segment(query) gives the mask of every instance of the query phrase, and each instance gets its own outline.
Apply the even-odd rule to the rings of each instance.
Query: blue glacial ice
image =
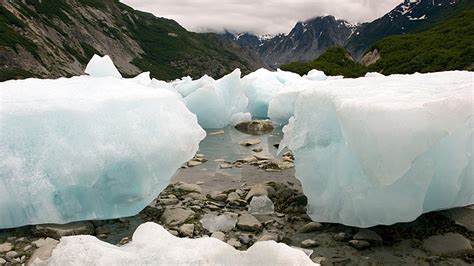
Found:
[[[180,166],[195,155],[200,141],[205,137],[205,133],[198,124],[196,116],[189,111],[177,95],[167,90],[152,89],[139,84],[149,79],[145,74],[137,79],[122,79],[117,76],[113,66],[104,66],[99,61],[101,69],[93,64],[88,65],[91,76],[83,76],[53,80],[30,79],[18,81],[14,80],[0,83],[1,114],[0,119],[0,229],[40,223],[65,223],[78,220],[105,219],[135,215],[154,199],[164,188]]]
[[[446,72],[429,74],[397,75],[386,77],[370,74],[368,78],[333,80],[314,84],[318,88],[302,90],[295,104],[294,116],[283,130],[285,135],[280,147],[288,146],[296,155],[296,176],[301,180],[305,193],[309,199],[309,214],[314,220],[362,227],[411,221],[426,212],[474,204],[473,138],[474,118],[474,92],[473,86],[474,74],[470,72]]]

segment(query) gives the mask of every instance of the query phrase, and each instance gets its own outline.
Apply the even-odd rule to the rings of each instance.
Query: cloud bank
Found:
[[[333,15],[338,18],[354,23],[371,21],[383,15],[403,1],[400,0],[274,0],[173,0],[122,0],[122,2],[137,9],[152,13],[157,16],[173,19],[190,31],[203,32],[221,32],[225,29],[237,32],[251,32],[257,34],[266,34],[287,33],[299,21],[303,21],[320,15]]]

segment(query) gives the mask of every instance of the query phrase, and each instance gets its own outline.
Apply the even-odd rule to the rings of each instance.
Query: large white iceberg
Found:
[[[46,261],[36,260],[32,265],[315,265],[303,251],[288,246],[284,244],[271,241],[258,242],[246,251],[238,251],[231,246],[215,238],[209,238],[192,239],[175,237],[166,231],[162,226],[152,223],[146,223],[139,226],[133,236],[132,242],[120,247],[103,242],[92,236],[79,236],[63,237],[50,258]]]
[[[242,75],[238,68],[235,71],[224,77],[216,81],[210,78],[203,78],[194,82],[199,83],[200,87],[190,86],[194,83],[189,84],[185,83],[177,88],[178,92],[184,93],[182,87],[193,87],[192,91],[189,95],[183,94],[185,103],[189,110],[197,115],[199,123],[203,128],[223,128],[229,124],[231,119],[236,114],[244,112],[247,106],[248,100],[242,89],[240,76]]]
[[[182,164],[194,156],[205,133],[197,122],[196,116],[189,111],[177,95],[166,90],[155,90],[138,84],[150,79],[144,75],[136,79],[119,79],[111,76],[98,78],[87,76],[49,80],[30,79],[19,81],[0,82],[1,115],[0,121],[0,229],[40,223],[65,223],[78,220],[114,218],[135,215],[157,196]]]
[[[302,92],[296,101],[294,117],[284,129],[285,135],[281,147],[288,146],[296,155],[296,175],[301,180],[305,193],[309,199],[309,214],[313,219],[324,222],[333,222],[362,227],[411,221],[426,212],[466,205],[474,203],[473,141],[474,113],[474,74],[470,72],[446,72],[429,74],[399,75],[353,79],[333,80],[317,84],[318,88]]]

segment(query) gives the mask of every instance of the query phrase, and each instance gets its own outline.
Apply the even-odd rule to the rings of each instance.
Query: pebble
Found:
[[[305,224],[299,231],[302,233],[308,233],[318,231],[322,229],[322,225],[320,223],[316,222],[312,222]]]
[[[254,196],[268,196],[268,190],[267,185],[263,184],[258,184],[253,186],[252,186],[250,190],[245,198],[246,201],[248,201]]]
[[[220,201],[226,201],[227,197],[228,197],[227,195],[217,191],[215,191],[208,194],[208,197],[213,200]]]
[[[232,238],[228,240],[227,243],[228,244],[234,247],[235,248],[241,248],[242,246],[242,245],[237,239],[233,238]]]
[[[187,220],[192,217],[196,213],[193,211],[188,209],[178,208],[170,209],[172,208],[166,208],[164,212],[161,217],[161,220],[164,224],[173,226],[174,225],[178,225],[182,224]]]
[[[6,264],[7,261],[5,259],[1,258],[0,259],[0,265]]]
[[[309,239],[305,239],[307,240],[302,241],[300,246],[303,248],[311,248],[318,247],[319,245],[315,240]]]
[[[428,252],[433,255],[437,255],[441,256],[448,255],[460,255],[465,253],[472,252],[473,249],[471,245],[470,241],[463,236],[459,234],[455,233],[448,233],[443,235],[432,236],[428,238],[423,241],[422,248]]]
[[[375,232],[371,230],[367,229],[362,229],[352,238],[355,240],[364,240],[369,242],[373,244],[378,244],[376,245],[382,244],[383,240],[381,236]]]
[[[237,227],[241,230],[246,231],[259,231],[262,227],[262,225],[253,215],[249,214],[242,214],[238,219],[237,223]]]
[[[11,243],[5,242],[7,243],[0,244],[0,253],[5,253],[11,251],[13,249],[13,245]]]
[[[350,235],[346,233],[342,232],[339,233],[334,235],[333,238],[336,241],[342,242],[347,241],[350,239]]]
[[[192,237],[194,233],[194,224],[184,224],[179,227],[179,232],[181,236],[190,237]]]
[[[370,243],[368,241],[362,240],[350,240],[349,243],[351,246],[359,250],[363,250],[368,248],[370,247]]]
[[[218,239],[222,241],[226,240],[225,239],[225,234],[222,232],[218,231],[213,233],[212,233],[211,237]]]
[[[267,234],[263,234],[258,240],[259,241],[278,241],[278,236],[274,234],[273,234],[265,233]]]
[[[32,245],[28,245],[24,247],[23,250],[24,251],[26,252],[27,251],[31,250],[33,248]]]
[[[195,192],[196,193],[201,193],[202,191],[201,187],[199,185],[195,184],[190,184],[182,182],[175,184],[175,186],[176,188],[185,192],[191,193]]]
[[[20,255],[15,251],[10,251],[8,252],[7,252],[5,256],[6,260],[11,262]]]

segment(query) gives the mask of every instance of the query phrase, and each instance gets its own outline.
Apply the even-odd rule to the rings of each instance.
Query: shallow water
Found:
[[[256,154],[252,149],[261,147],[263,151],[257,154],[278,158],[282,156],[277,156],[277,149],[274,145],[279,144],[283,137],[282,128],[278,127],[268,134],[256,136],[243,133],[232,127],[223,128],[224,134],[212,134],[222,130],[207,130],[207,136],[200,144],[199,154],[200,152],[208,162],[192,168],[180,169],[170,183],[182,181],[188,183],[194,183],[203,182],[202,187],[204,193],[212,191],[225,190],[238,187],[245,184],[250,185],[265,182],[270,180],[284,182],[289,181],[297,184],[297,182],[294,176],[294,169],[290,169],[279,172],[266,172],[254,166],[245,165],[241,168],[220,169],[220,165],[224,162],[214,160],[224,160],[228,162],[232,162]],[[238,143],[247,139],[259,139],[262,143],[249,147],[244,147]]]

